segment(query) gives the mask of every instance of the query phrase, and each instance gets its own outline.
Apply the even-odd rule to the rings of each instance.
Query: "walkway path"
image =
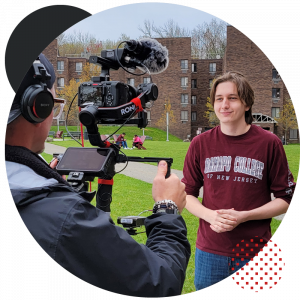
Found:
[[[140,180],[147,182],[151,184],[153,183],[153,180],[157,172],[157,167],[152,165],[142,163],[134,162],[129,162],[125,170],[122,171],[121,174]],[[66,149],[65,147],[55,145],[47,143],[45,143],[45,148],[44,152],[48,154],[59,153],[64,153]],[[172,171],[170,172],[176,174],[181,180],[183,177],[183,172],[178,170],[170,170]],[[116,165],[116,172],[117,172],[124,168],[125,164],[121,163]],[[281,215],[276,217],[274,217],[278,220],[282,220],[284,216],[284,214]],[[199,197],[203,198],[203,188],[201,188]]]

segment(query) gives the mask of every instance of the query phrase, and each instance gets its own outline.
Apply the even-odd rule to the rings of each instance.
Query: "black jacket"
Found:
[[[124,229],[112,224],[107,214],[94,207],[79,194],[74,192],[71,187],[58,183],[58,184],[46,187],[23,190],[11,190],[15,203],[24,222],[33,236],[40,245],[56,262],[78,277],[98,287],[114,292],[131,296],[158,297],[177,295],[181,293],[185,277],[185,273],[190,255],[190,246],[186,236],[187,232],[185,223],[181,216],[165,214],[154,214],[146,219],[145,224],[148,239],[146,245],[138,244]]]

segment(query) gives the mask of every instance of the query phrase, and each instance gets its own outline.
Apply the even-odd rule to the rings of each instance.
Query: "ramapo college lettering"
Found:
[[[237,156],[234,160],[234,164],[233,169],[235,173],[248,175],[252,177],[236,176],[233,178],[226,174],[231,170],[232,164],[232,156],[215,156],[217,157],[206,158],[205,163],[205,168],[204,173],[207,174],[207,178],[212,178],[214,174],[209,173],[224,173],[222,174],[216,174],[216,179],[221,180],[230,180],[240,182],[252,183],[256,183],[258,179],[262,180],[263,177],[264,163],[255,159],[244,157]]]

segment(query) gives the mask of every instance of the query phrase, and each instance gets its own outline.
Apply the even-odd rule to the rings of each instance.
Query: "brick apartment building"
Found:
[[[152,75],[152,81],[158,85],[159,95],[152,108],[148,110],[149,126],[157,127],[156,123],[161,117],[166,102],[169,98],[176,122],[170,123],[169,132],[183,139],[192,138],[197,134],[210,129],[208,121],[204,116],[206,109],[206,103],[210,93],[210,87],[213,79],[227,71],[238,71],[244,74],[254,89],[255,95],[255,103],[253,107],[254,124],[272,132],[282,138],[283,133],[274,120],[282,109],[286,99],[290,99],[288,92],[276,69],[260,49],[242,33],[232,26],[227,26],[227,45],[226,52],[223,58],[209,59],[196,59],[191,57],[191,38],[169,38],[157,39],[162,45],[167,47],[169,54],[169,66],[164,72]],[[88,61],[87,56],[84,52],[81,57],[62,57],[58,55],[57,40],[54,40],[43,52],[49,59],[54,66],[57,78],[56,88],[61,88],[72,78],[79,79],[83,65]],[[150,78],[146,74],[142,76],[134,76],[121,69],[110,72],[111,80],[118,80],[136,86],[143,82],[149,82]],[[287,139],[291,143],[297,143],[299,136],[298,130],[290,130]]]

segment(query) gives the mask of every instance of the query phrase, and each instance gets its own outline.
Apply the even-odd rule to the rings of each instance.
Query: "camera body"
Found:
[[[86,82],[82,83],[79,87],[78,94],[78,106],[83,108],[87,105],[92,104],[98,107],[114,107],[122,105],[128,103],[132,99],[137,96],[137,92],[135,88],[131,86],[118,81],[105,81],[103,82]]]
[[[144,83],[137,86],[137,88],[119,81],[106,81],[98,82],[98,77],[93,77],[93,81],[89,82],[85,82],[80,85],[78,91],[78,106],[83,108],[89,105],[93,105],[97,107],[117,107],[125,104],[129,102],[134,98],[143,93],[144,93],[144,97],[141,100],[142,107],[146,109],[146,103],[152,100],[156,100],[158,96],[158,89],[155,83]]]

